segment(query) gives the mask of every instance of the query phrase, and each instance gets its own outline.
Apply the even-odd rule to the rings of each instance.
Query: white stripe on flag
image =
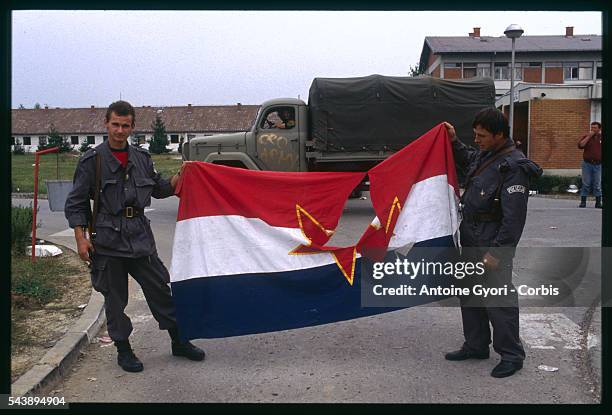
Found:
[[[445,236],[454,235],[459,228],[459,221],[457,209],[458,199],[452,186],[448,184],[447,175],[438,175],[415,183],[409,194],[402,208],[394,230],[394,235],[389,242],[389,249],[395,249],[410,244]]]
[[[300,229],[271,226],[259,219],[232,215],[230,216],[219,216],[197,217],[177,222],[176,226],[171,267],[170,272],[172,282],[201,277],[289,271],[310,268],[335,263],[333,256],[329,252],[304,255],[290,255],[289,253],[300,245],[308,243]]]

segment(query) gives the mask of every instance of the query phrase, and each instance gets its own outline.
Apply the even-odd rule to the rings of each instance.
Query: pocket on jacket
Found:
[[[117,214],[122,210],[120,186],[117,179],[108,179],[102,181],[101,185],[101,189],[104,208],[109,212],[113,214]]]
[[[155,181],[153,179],[141,177],[136,177],[135,180],[136,191],[137,203],[138,203],[137,207],[144,208],[150,205],[152,192],[155,185]]]
[[[94,241],[94,246],[100,246],[108,248],[116,249],[120,246],[122,241],[121,235],[120,220],[116,221],[120,223],[114,223],[115,221],[111,219],[111,216],[106,218],[101,218],[96,223],[95,231],[96,235]]]

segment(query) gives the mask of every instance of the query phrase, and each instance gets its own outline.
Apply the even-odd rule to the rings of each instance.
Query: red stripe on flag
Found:
[[[369,257],[376,257],[385,250],[393,234],[393,230],[398,217],[399,207],[403,206],[413,185],[423,180],[440,175],[447,175],[448,183],[455,188],[455,192],[459,197],[459,190],[451,144],[446,129],[443,124],[439,124],[416,140],[373,168],[368,172],[370,183],[370,195],[375,212],[381,223],[381,229],[368,228],[358,243],[359,252]]]
[[[310,172],[306,173],[284,172],[253,171],[201,162],[189,162],[184,169],[176,193],[181,198],[177,221],[206,216],[235,215],[251,218],[259,218],[271,226],[300,228],[300,215],[303,223],[303,230],[313,233],[306,236],[319,242],[323,240],[321,232],[335,229],[337,225],[345,203],[350,193],[361,181],[367,173],[327,172]]]

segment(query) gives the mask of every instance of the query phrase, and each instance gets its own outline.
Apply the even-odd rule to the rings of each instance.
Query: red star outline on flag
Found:
[[[353,285],[357,251],[356,246],[342,248],[336,247],[327,247],[323,246],[333,234],[336,230],[328,230],[308,212],[298,204],[296,204],[296,213],[299,226],[302,233],[309,243],[308,245],[301,244],[288,253],[291,255],[301,255],[318,254],[328,252],[332,255],[338,267],[351,286]],[[309,218],[309,222],[304,220]]]

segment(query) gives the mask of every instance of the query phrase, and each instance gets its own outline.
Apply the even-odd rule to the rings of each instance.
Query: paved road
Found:
[[[172,357],[169,352],[169,337],[157,329],[138,286],[132,280],[130,304],[126,310],[134,322],[133,347],[145,366],[144,372],[137,374],[124,373],[116,364],[114,347],[98,343],[90,345],[73,371],[59,387],[58,393],[71,402],[372,402],[498,403],[593,403],[597,394],[586,369],[587,343],[591,346],[591,353],[599,351],[597,330],[587,339],[580,330],[588,307],[521,308],[521,335],[528,354],[524,369],[509,379],[493,379],[488,374],[497,361],[497,354],[485,361],[451,362],[443,360],[443,353],[456,348],[462,344],[460,312],[457,308],[417,307],[376,316],[310,328],[225,339],[193,341],[208,352],[206,361],[198,363]],[[523,247],[601,246],[601,210],[577,209],[575,201],[538,198],[530,199],[527,225],[521,243]],[[169,265],[178,200],[173,198],[154,202],[148,215],[153,224],[161,258]],[[373,217],[369,200],[350,200],[333,241],[338,244],[351,244]],[[73,242],[71,230],[67,230],[62,213],[50,213],[45,202],[41,204],[39,234],[70,246]],[[538,258],[518,259],[517,269],[533,270]],[[542,364],[558,368],[557,372],[547,372],[537,368]]]

